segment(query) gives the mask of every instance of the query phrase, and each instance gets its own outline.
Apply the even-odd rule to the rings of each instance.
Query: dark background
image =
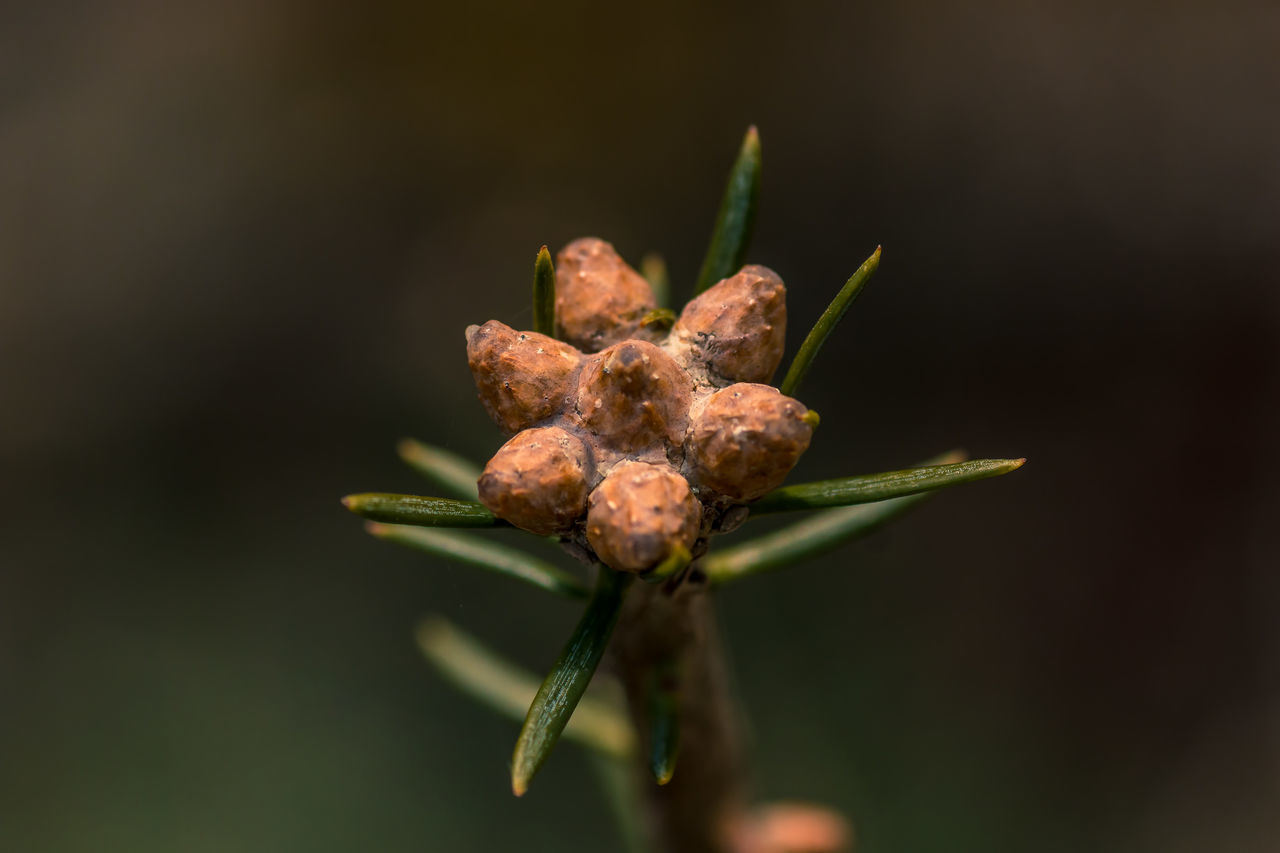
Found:
[[[530,667],[546,668],[575,619],[575,605],[370,540],[336,500],[348,491],[428,489],[394,457],[394,441],[409,434],[485,460],[501,440],[476,403],[463,356],[463,326],[493,318],[528,327],[533,254],[586,233],[609,238],[628,259],[663,250],[681,293],[695,275],[727,168],[748,123],[759,125],[766,159],[753,260],[775,267],[790,285],[791,345],[877,242],[886,246],[882,269],[824,352],[801,395],[824,419],[799,479],[886,470],[959,446],[978,456],[1029,456],[1019,473],[946,493],[892,529],[816,563],[726,590],[721,605],[755,739],[756,787],[762,796],[816,799],[853,816],[865,851],[1272,851],[1280,826],[1280,554],[1275,533],[1280,455],[1280,12],[1272,3],[794,4],[786,8],[560,3],[515,7],[115,0],[4,5],[0,31],[0,846],[7,851],[611,850],[614,832],[580,753],[559,750],[524,801],[509,796],[506,765],[517,728],[452,691],[417,657],[409,631],[422,613],[442,612]]]

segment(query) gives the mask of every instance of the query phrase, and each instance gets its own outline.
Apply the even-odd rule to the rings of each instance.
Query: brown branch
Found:
[[[644,742],[648,728],[646,691],[655,670],[673,659],[683,679],[679,687],[681,746],[674,776],[666,786],[657,786],[649,775],[645,749],[641,751],[642,790],[646,792],[648,818],[655,850],[665,853],[732,853],[730,830],[746,813],[745,763],[741,741],[742,727],[731,692],[712,601],[706,582],[695,570],[684,583],[660,585],[638,584],[626,602],[611,647],[614,667],[625,688],[631,713]]]

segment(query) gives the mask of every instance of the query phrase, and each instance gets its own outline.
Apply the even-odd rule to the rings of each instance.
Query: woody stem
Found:
[[[647,760],[641,758],[646,815],[655,850],[665,853],[731,853],[727,827],[745,810],[745,763],[741,741],[742,725],[729,687],[728,672],[708,585],[695,569],[690,579],[677,585],[637,584],[626,602],[611,645],[613,664],[624,685],[631,716],[641,734],[648,732],[648,691],[655,674],[673,669],[681,674],[678,692],[681,746],[674,776],[668,784],[659,787],[649,775]]]

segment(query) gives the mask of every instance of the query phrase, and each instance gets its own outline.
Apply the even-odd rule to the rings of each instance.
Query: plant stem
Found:
[[[610,650],[614,670],[622,682],[637,732],[649,733],[649,701],[653,675],[679,658],[682,677],[679,692],[681,746],[678,769],[667,785],[654,784],[648,766],[648,746],[638,751],[653,848],[660,853],[730,853],[726,827],[745,810],[744,752],[741,742],[742,726],[730,688],[727,668],[708,587],[700,572],[695,572],[681,584],[638,584],[625,604]]]

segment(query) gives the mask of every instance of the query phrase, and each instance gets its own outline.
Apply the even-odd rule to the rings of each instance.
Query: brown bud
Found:
[[[558,253],[556,263],[556,302],[557,336],[587,352],[596,352],[610,345],[635,336],[641,332],[641,320],[657,306],[652,291],[645,279],[622,260],[611,244],[597,238],[581,238],[570,243]]]
[[[731,381],[748,382],[767,382],[777,368],[783,353],[786,322],[785,287],[776,273],[763,266],[747,265],[734,276],[723,280],[690,302],[683,311],[672,332],[673,336],[687,341],[715,373]]]
[[[573,378],[581,363],[582,354],[571,346],[534,332],[517,332],[499,321],[491,320],[482,326],[468,328],[468,360],[482,404],[496,424],[509,434],[528,427],[553,415],[562,409],[574,386]]]
[[[697,537],[701,520],[701,507],[685,479],[668,466],[626,460],[613,468],[590,495],[586,532],[588,541],[602,561],[616,570],[638,572],[650,570],[670,556],[676,544],[691,550]]]
[[[854,848],[854,830],[846,819],[831,810],[810,804],[781,802],[758,807],[735,818],[729,827],[734,853],[850,853]]]
[[[486,466],[478,482],[479,500],[496,515],[523,529],[542,535],[566,532],[585,509],[588,490],[586,480],[589,459],[587,450],[580,440],[559,427],[542,427],[522,431],[502,446]]]
[[[689,434],[687,463],[692,481],[735,499],[745,501],[760,497],[780,485],[810,443],[813,427],[805,417],[807,410],[803,404],[766,385],[738,383],[714,393],[694,420]]]
[[[581,423],[609,446],[623,452],[635,452],[665,441],[678,446],[684,441],[691,395],[691,382],[687,375],[665,351],[650,342],[630,340],[615,345],[587,360],[579,379],[577,410]]]

